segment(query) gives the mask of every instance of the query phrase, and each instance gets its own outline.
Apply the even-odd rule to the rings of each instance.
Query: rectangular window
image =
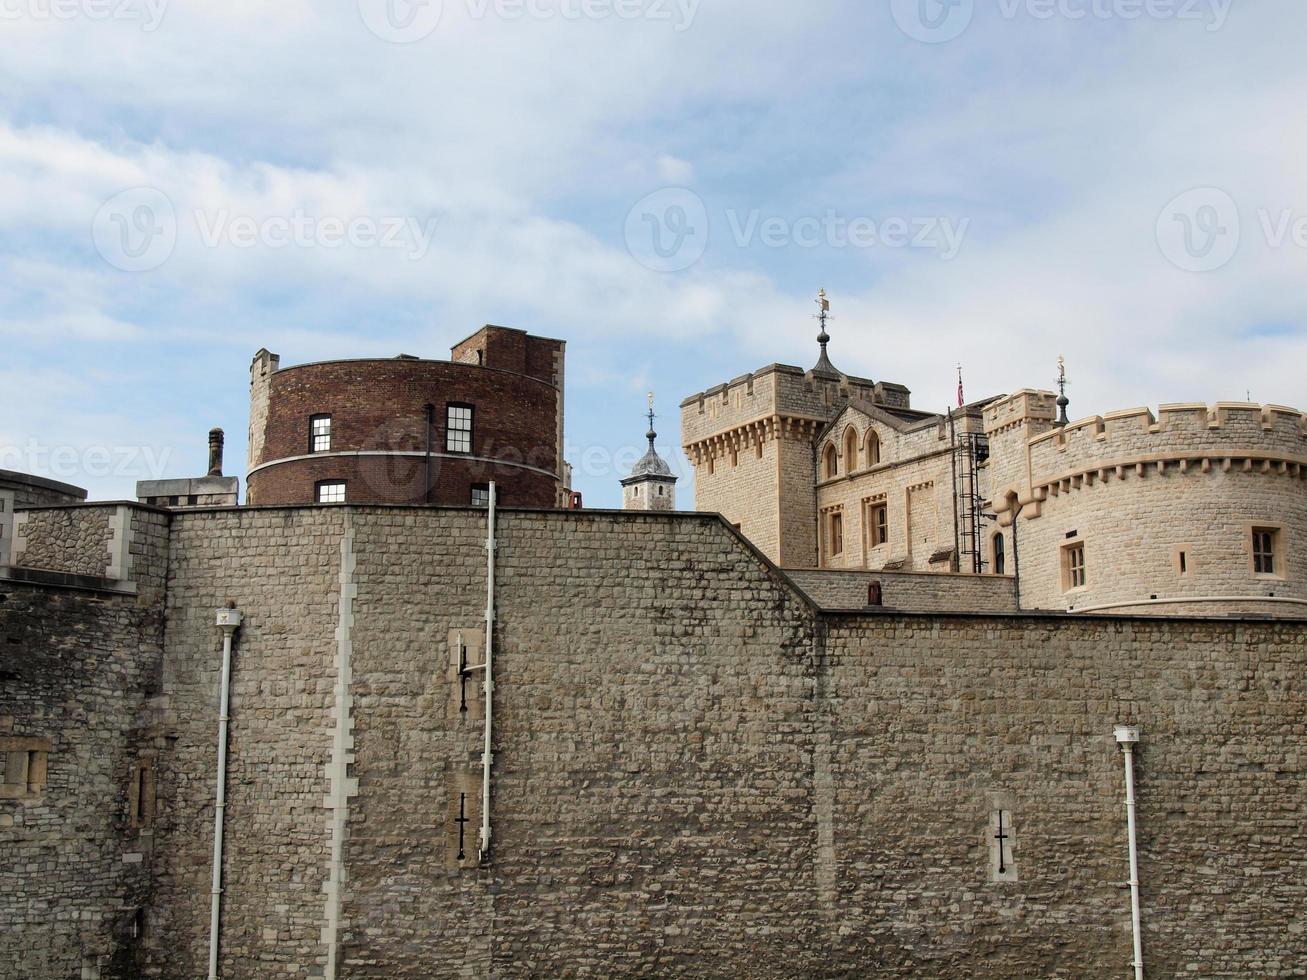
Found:
[[[47,781],[48,754],[51,743],[47,739],[8,738],[0,740],[0,755],[4,761],[3,779],[0,783],[0,799],[28,800],[41,796]]]
[[[315,415],[310,417],[310,453],[329,452],[331,448],[331,439],[332,419],[331,415]]]
[[[871,505],[868,512],[869,516],[870,546],[875,547],[888,543],[888,511],[887,504],[882,504]]]
[[[830,514],[829,519],[829,551],[832,556],[842,554],[843,548],[843,538],[842,513],[837,511]]]
[[[471,491],[471,505],[475,507],[489,507],[489,484],[477,484],[472,486]]]
[[[1259,527],[1253,527],[1252,532],[1252,549],[1254,573],[1261,575],[1277,575],[1276,562],[1279,529]]]
[[[321,481],[316,486],[316,503],[323,504],[346,503],[346,483],[342,481]]]
[[[469,405],[450,403],[447,408],[446,450],[449,452],[466,453],[472,452],[473,407]]]
[[[1085,586],[1087,581],[1084,542],[1079,542],[1063,548],[1064,591]]]

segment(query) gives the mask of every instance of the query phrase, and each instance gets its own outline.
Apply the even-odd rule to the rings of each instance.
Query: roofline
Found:
[[[566,341],[561,339],[532,334],[525,329],[509,327],[500,325],[487,323],[473,331],[465,337],[451,345],[451,350],[465,343],[479,333],[487,329],[492,329],[520,334],[536,339],[566,345]]]
[[[534,376],[501,368],[497,368],[445,359],[399,356],[393,357],[376,357],[329,359],[301,363],[279,368],[269,377],[275,377],[284,373],[305,368],[336,364],[391,363],[418,364],[436,364],[456,367],[463,370],[486,371],[524,379],[539,383],[558,392],[558,386]]]
[[[57,492],[76,497],[84,501],[89,494],[86,489],[37,475],[3,469],[0,469],[0,481],[10,481]]]

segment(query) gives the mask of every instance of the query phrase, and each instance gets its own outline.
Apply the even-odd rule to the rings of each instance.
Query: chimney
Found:
[[[209,467],[208,476],[222,476],[224,440],[224,431],[220,428],[213,428],[209,434]]]

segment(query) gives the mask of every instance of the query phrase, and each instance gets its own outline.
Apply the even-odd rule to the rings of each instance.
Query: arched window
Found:
[[[838,461],[836,449],[834,445],[828,444],[823,452],[823,473],[826,478],[830,478],[835,477],[838,473]]]
[[[881,462],[881,446],[880,439],[875,429],[869,429],[866,438],[866,465],[869,467],[877,465]]]
[[[1002,575],[1006,573],[1005,564],[1005,542],[1002,532],[994,533],[992,540],[992,566],[994,574]]]
[[[857,431],[851,426],[846,431],[844,439],[845,472],[849,474],[853,473],[857,467],[858,447]]]

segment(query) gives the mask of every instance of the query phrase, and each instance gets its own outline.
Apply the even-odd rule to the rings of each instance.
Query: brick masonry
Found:
[[[1140,724],[1139,783],[1145,948],[1152,976],[1286,975],[1301,967],[1307,946],[1299,919],[1307,861],[1300,811],[1307,653],[1303,622],[941,614],[826,615],[714,516],[513,510],[500,514],[491,859],[480,868],[455,861],[457,793],[468,799],[472,847],[479,818],[481,721],[451,709],[450,635],[482,628],[485,602],[485,513],[470,510],[355,507],[204,511],[148,516],[167,523],[167,606],[144,576],[139,599],[76,600],[88,609],[165,607],[159,691],[130,698],[134,674],[104,674],[106,706],[80,735],[75,706],[92,676],[33,659],[22,733],[63,740],[51,755],[49,799],[59,814],[41,838],[21,838],[16,866],[41,868],[46,906],[10,876],[0,896],[39,941],[0,938],[0,973],[63,979],[93,956],[103,978],[130,976],[126,956],[148,977],[204,974],[220,635],[212,611],[230,598],[245,615],[234,662],[222,959],[224,976],[328,976],[388,978],[447,976],[1081,976],[1125,973],[1130,954],[1122,769],[1111,726]],[[99,914],[146,902],[146,936],[132,947],[105,928],[41,925],[86,870],[84,850],[45,842],[80,840],[103,822],[96,858],[117,869],[129,846],[102,814],[121,811],[131,774],[90,761],[134,751],[127,717],[160,722],[159,806],[147,895],[125,878],[103,877],[80,901]],[[335,836],[334,745],[342,726],[342,594],[350,587],[348,700],[356,796],[347,793],[343,834]],[[91,663],[98,642],[70,609],[44,618],[45,639],[18,632],[20,659],[50,642]],[[988,836],[995,800],[1008,809],[1018,880],[994,882]],[[125,621],[105,631],[116,657],[151,662],[137,627]],[[139,519],[132,525],[156,550],[137,547],[142,576],[157,568],[159,535]],[[0,637],[37,619],[0,602]],[[343,863],[334,928],[328,891],[336,839]],[[55,779],[90,764],[86,786]]]
[[[505,328],[487,327],[455,348],[452,362],[412,359],[331,361],[281,368],[278,358],[262,350],[252,363],[250,469],[246,487],[250,504],[312,504],[318,481],[345,480],[351,502],[469,505],[472,485],[494,481],[501,485],[501,498],[511,505],[552,507],[558,504],[562,479],[563,344]],[[452,403],[472,405],[475,413],[470,454],[446,451],[447,407]],[[331,452],[313,457],[310,447],[310,418],[316,414],[332,416]],[[429,495],[426,453],[429,442],[432,452]],[[426,405],[435,408],[429,433]]]

